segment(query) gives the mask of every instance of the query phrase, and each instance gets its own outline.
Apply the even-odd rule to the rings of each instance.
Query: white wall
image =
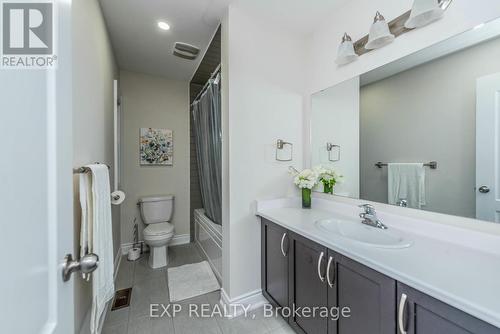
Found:
[[[356,62],[343,66],[337,66],[334,61],[337,53],[337,49],[344,32],[348,32],[355,41],[367,34],[377,9],[385,16],[387,20],[391,20],[410,9],[413,0],[359,0],[349,2],[343,6],[316,30],[304,46],[307,51],[305,66],[306,70],[307,94],[304,110],[305,118],[304,126],[305,138],[310,138],[310,120],[311,106],[310,95],[314,93],[327,88],[422,49],[462,32],[472,28],[481,23],[489,21],[500,16],[500,1],[494,0],[479,0],[475,1],[463,0],[454,0],[446,12],[443,19],[423,28],[412,31],[399,37],[391,44],[383,48],[361,56]],[[305,163],[309,164],[311,155],[309,142],[304,148]]]
[[[101,162],[113,166],[113,79],[117,78],[118,74],[112,49],[100,8],[97,0],[74,0],[72,4],[73,28],[73,139],[73,163],[76,168],[94,162]],[[91,283],[83,281],[80,275],[74,275],[75,285],[75,332],[79,332],[86,314],[91,304]],[[80,210],[77,182],[75,176],[74,213],[74,254],[79,254]],[[113,207],[113,238],[114,254],[117,255],[120,245],[120,220],[118,207]]]
[[[359,76],[335,86],[316,94],[312,98],[312,109],[311,126],[314,130],[311,135],[312,159],[312,166],[323,165],[328,165],[334,168],[337,173],[344,176],[334,189],[334,194],[357,198],[360,190],[359,177],[359,153],[360,149],[359,134],[360,125],[359,120],[360,111],[359,104]],[[340,146],[340,160],[333,162],[329,161],[329,153],[326,149],[327,142]],[[324,191],[321,183],[318,187],[318,191]]]
[[[125,71],[120,71],[120,78],[122,101],[121,179],[122,190],[128,195],[121,207],[121,244],[133,243],[133,221],[136,217],[139,228],[139,240],[142,240],[142,231],[145,227],[141,219],[137,202],[140,197],[161,194],[173,194],[175,197],[172,221],[174,225],[176,235],[189,236],[189,132],[189,109],[188,82],[177,81],[149,75]],[[173,166],[140,166],[139,161],[139,134],[140,128],[166,128],[172,130],[174,141]]]
[[[302,168],[302,143],[303,73],[303,42],[291,34],[250,15],[244,7],[236,3],[230,6],[222,24],[223,76],[222,84],[223,144],[223,233],[224,237],[223,262],[223,287],[229,298],[234,299],[244,294],[254,291],[260,291],[260,228],[259,219],[253,214],[253,203],[256,198],[283,196],[294,190],[291,177],[287,172],[288,165]],[[294,161],[286,163],[274,161],[276,139],[281,139],[294,143]]]

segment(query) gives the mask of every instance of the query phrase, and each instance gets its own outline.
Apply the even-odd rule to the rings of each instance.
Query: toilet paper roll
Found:
[[[134,261],[140,258],[141,253],[140,248],[133,248],[128,251],[128,255],[127,257],[129,261]]]
[[[118,190],[111,193],[111,203],[114,205],[120,205],[124,201],[126,196],[124,192],[119,190]]]

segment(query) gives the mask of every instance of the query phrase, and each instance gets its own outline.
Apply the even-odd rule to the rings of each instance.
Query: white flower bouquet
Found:
[[[311,189],[317,184],[318,180],[318,174],[314,171],[310,169],[306,169],[295,175],[294,182],[299,188],[304,189]]]
[[[294,184],[298,186],[302,191],[302,208],[311,208],[311,191],[318,182],[318,174],[314,170],[308,169],[302,170],[304,171],[294,173],[295,177],[294,178]]]
[[[314,168],[314,172],[318,175],[318,178],[319,182],[323,183],[324,190],[324,194],[325,193],[333,194],[334,187],[339,181],[342,177],[341,175],[337,174],[333,168],[329,166],[324,166],[320,165]]]

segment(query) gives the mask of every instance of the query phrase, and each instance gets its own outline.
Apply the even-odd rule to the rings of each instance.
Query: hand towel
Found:
[[[113,278],[114,274],[113,244],[112,233],[111,206],[109,174],[107,166],[102,164],[88,165],[91,170],[92,178],[92,218],[92,230],[91,251],[99,256],[99,266],[92,274],[92,305],[90,330],[92,334],[99,334],[102,321],[101,317],[106,307],[107,303],[114,295],[114,282]]]
[[[90,241],[93,239],[90,237],[91,229],[88,228],[92,226],[92,217],[93,219],[92,210],[92,181],[90,173],[80,173],[79,176],[79,192],[81,211],[81,218],[80,241],[80,258],[87,254],[91,251],[90,246]],[[90,275],[84,274],[82,272],[82,276],[85,280],[89,280]]]
[[[425,169],[423,163],[388,163],[388,203],[396,205],[401,200],[406,200],[409,208],[414,208],[421,209],[422,206],[426,205],[425,192]]]

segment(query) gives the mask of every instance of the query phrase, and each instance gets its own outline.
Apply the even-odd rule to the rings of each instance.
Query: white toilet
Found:
[[[168,258],[168,245],[174,234],[174,226],[169,222],[172,217],[174,196],[172,195],[164,195],[160,196],[143,197],[139,199],[140,212],[143,222],[148,226],[143,230],[144,241],[150,247],[149,266],[155,269],[167,266]]]

